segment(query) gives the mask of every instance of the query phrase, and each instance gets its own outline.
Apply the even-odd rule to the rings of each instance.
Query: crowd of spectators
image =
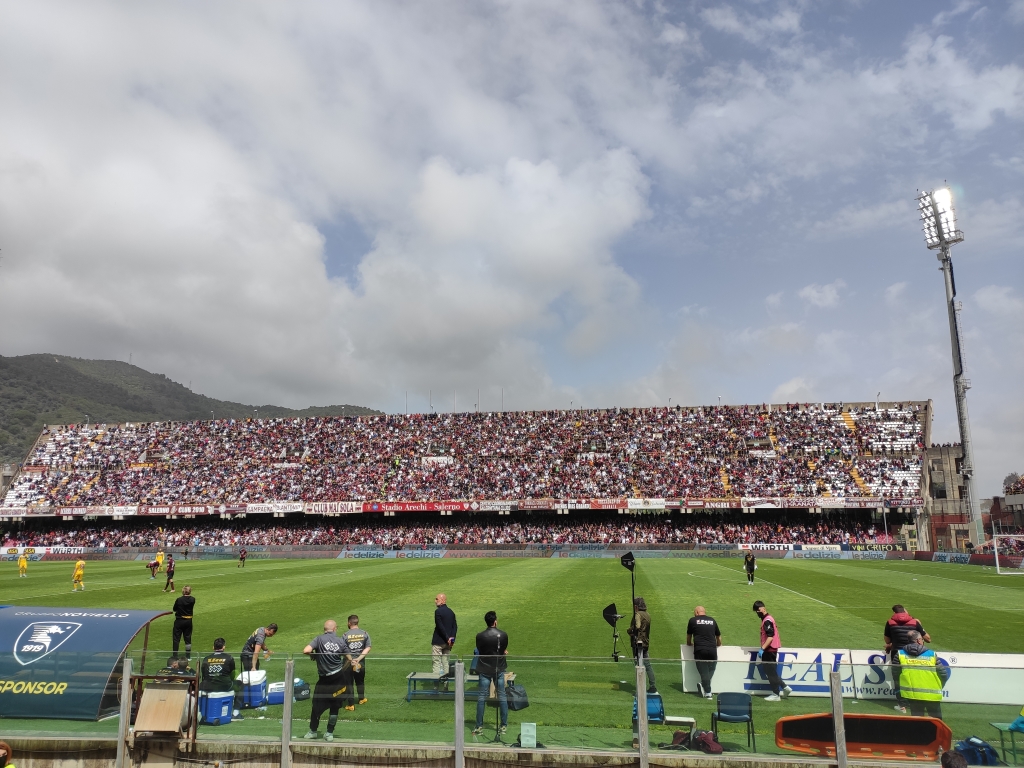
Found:
[[[439,522],[436,516],[412,515],[410,520],[383,518],[372,521],[307,520],[271,525],[225,521],[170,521],[164,526],[143,525],[112,528],[53,527],[45,530],[24,530],[5,533],[4,546],[158,547],[191,548],[206,546],[314,545],[339,547],[372,546],[388,549],[459,544],[650,544],[679,543],[724,544],[832,544],[888,541],[884,533],[866,520],[826,520],[808,515],[799,517],[796,522],[786,519],[743,521],[743,515],[656,516],[648,519],[585,515],[573,522],[559,516],[533,515],[521,521],[497,516],[474,516],[468,519]]]
[[[662,408],[231,420],[110,425],[74,425],[49,428],[4,499],[5,505],[81,506],[255,503],[269,501],[319,501],[663,497],[668,498],[864,496],[899,498],[920,496],[923,405],[910,403],[889,408],[843,408],[842,403],[777,407]]]
[[[1018,475],[1014,480],[1012,474],[1008,481],[1004,486],[1004,495],[1009,495],[1024,494],[1024,476]]]

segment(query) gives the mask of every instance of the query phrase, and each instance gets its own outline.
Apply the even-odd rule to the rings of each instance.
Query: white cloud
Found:
[[[793,8],[785,8],[768,17],[745,13],[739,14],[731,6],[721,5],[702,10],[700,15],[703,21],[715,30],[740,37],[749,43],[758,43],[772,36],[798,34],[801,30],[801,15]]]
[[[813,284],[807,285],[798,292],[799,296],[810,305],[821,308],[831,308],[837,306],[840,301],[840,291],[847,286],[843,279],[837,279],[831,283],[823,285]]]
[[[1007,10],[1007,15],[1011,22],[1016,25],[1020,25],[1024,24],[1024,0],[1010,0]]]
[[[773,311],[777,310],[781,307],[783,292],[776,292],[769,295],[765,298],[765,303],[766,307],[769,311]]]
[[[776,387],[772,394],[772,403],[798,402],[811,402],[816,401],[813,383],[803,377],[796,377],[783,383]]]
[[[916,214],[909,200],[894,200],[867,206],[846,206],[826,221],[817,222],[810,227],[810,234],[813,239],[824,240],[862,236],[875,231],[904,226],[909,221],[913,221]]]
[[[1019,318],[1024,318],[1024,299],[1014,295],[1014,288],[1007,286],[988,285],[979,289],[973,294],[974,301],[983,311],[1008,320]]]
[[[908,286],[908,282],[898,282],[887,287],[884,292],[886,304],[891,307],[896,306],[900,303],[905,293]]]

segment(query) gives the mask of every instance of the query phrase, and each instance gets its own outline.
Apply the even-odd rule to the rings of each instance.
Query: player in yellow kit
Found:
[[[73,577],[73,592],[78,591],[78,587],[81,587],[81,590],[84,591],[84,577],[85,561],[80,559],[76,562]]]
[[[27,576],[27,570],[28,560],[26,555],[23,553],[19,556],[18,561],[19,578],[23,578]]]
[[[156,553],[155,559],[158,563],[157,572],[162,572],[165,558],[165,552],[161,549]]]

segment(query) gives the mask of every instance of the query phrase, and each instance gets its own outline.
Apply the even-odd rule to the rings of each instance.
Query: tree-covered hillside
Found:
[[[124,362],[109,360],[88,360],[49,354],[37,354],[14,357],[0,357],[0,464],[21,462],[45,425],[89,422],[110,423],[138,421],[210,419],[212,413],[218,418],[251,418],[257,409],[260,417],[346,415],[362,415],[380,413],[371,409],[349,405],[335,405],[297,410],[271,405],[256,406],[217,400],[194,392],[160,374],[155,374]]]

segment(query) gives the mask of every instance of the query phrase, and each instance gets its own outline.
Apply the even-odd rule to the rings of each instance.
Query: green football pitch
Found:
[[[460,623],[455,653],[469,659],[485,612],[493,609],[510,637],[509,666],[529,692],[530,708],[510,714],[509,741],[518,734],[518,722],[537,722],[539,740],[549,745],[584,748],[629,748],[634,681],[630,660],[611,662],[611,629],[601,616],[603,607],[614,601],[626,615],[630,604],[630,574],[614,559],[506,559],[447,560],[250,560],[243,571],[232,561],[179,562],[176,587],[191,584],[196,601],[193,657],[208,651],[220,635],[236,653],[254,628],[274,621],[281,629],[269,643],[275,654],[263,665],[271,681],[284,679],[284,659],[292,653],[298,675],[312,683],[317,678],[312,664],[300,651],[330,617],[343,626],[347,615],[356,613],[374,642],[367,670],[367,704],[342,714],[336,737],[364,741],[451,742],[453,707],[451,700],[405,700],[407,673],[428,670],[435,593],[444,592]],[[724,645],[757,645],[759,624],[750,604],[762,599],[778,621],[785,647],[881,648],[883,627],[894,603],[902,603],[930,632],[935,650],[1018,653],[1024,650],[1024,579],[998,576],[993,569],[909,561],[801,561],[760,559],[756,585],[748,588],[738,560],[638,559],[635,591],[646,598],[652,618],[651,651],[667,714],[695,717],[699,727],[709,728],[714,703],[682,692],[679,651],[694,605],[703,604],[721,627]],[[87,608],[170,609],[176,595],[162,594],[163,574],[154,581],[142,562],[89,561],[83,593],[71,593],[71,562],[30,563],[28,578],[19,580],[15,563],[0,563],[0,604]],[[945,704],[945,716],[956,736],[992,736],[988,721],[1012,721],[1018,710],[1009,706]],[[754,700],[758,751],[775,751],[771,736],[777,716],[827,711],[827,699],[793,698],[776,704]],[[246,711],[228,727],[200,729],[204,738],[260,738],[280,734],[281,706]],[[7,720],[4,726],[23,731],[103,732],[117,728],[112,721],[91,724]],[[166,660],[171,643],[171,618],[154,622],[146,671]],[[728,749],[746,750],[746,742],[739,726],[720,734]],[[860,701],[848,705],[860,712],[891,712],[891,701]],[[304,735],[310,703],[297,702],[294,734]],[[672,728],[652,727],[652,742],[670,740]],[[476,703],[467,702],[467,728],[472,728]],[[493,737],[494,710],[487,709],[488,738]]]

